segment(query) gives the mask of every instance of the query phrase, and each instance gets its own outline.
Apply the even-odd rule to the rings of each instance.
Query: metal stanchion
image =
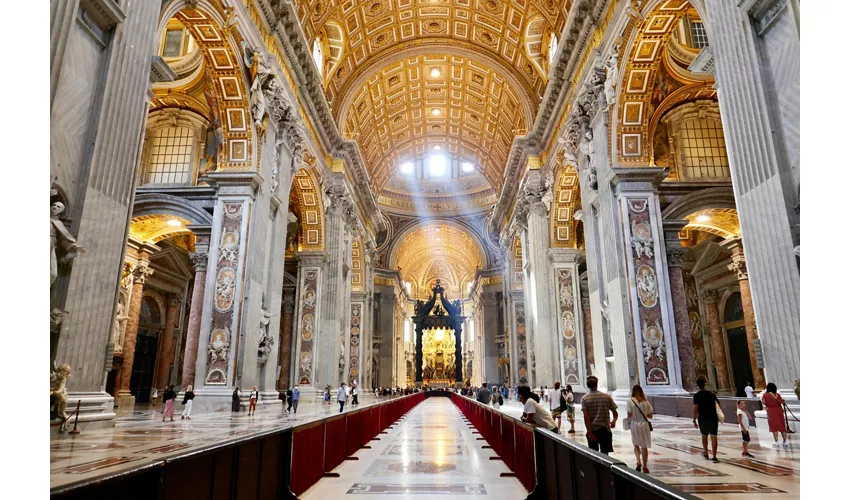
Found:
[[[80,433],[80,431],[77,426],[79,415],[80,410],[81,402],[79,399],[78,402],[77,407],[75,411],[75,416],[74,427],[72,431],[70,431],[70,434],[75,435]]]

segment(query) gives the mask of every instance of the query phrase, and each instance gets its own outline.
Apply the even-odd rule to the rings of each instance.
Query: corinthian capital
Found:
[[[689,249],[678,247],[675,247],[666,249],[667,257],[667,261],[668,267],[681,267],[683,259],[688,250]]]
[[[149,267],[149,262],[145,261],[139,261],[133,270],[134,283],[144,285],[147,278],[153,274],[154,270]]]
[[[710,289],[702,289],[700,292],[701,297],[705,303],[717,303],[718,299],[718,294],[716,290]]]
[[[207,270],[208,260],[208,254],[204,252],[192,252],[189,256],[192,261],[195,272],[204,272]]]
[[[738,281],[748,279],[748,273],[746,265],[746,261],[743,254],[737,254],[732,256],[732,262],[727,266],[730,271],[737,276]]]

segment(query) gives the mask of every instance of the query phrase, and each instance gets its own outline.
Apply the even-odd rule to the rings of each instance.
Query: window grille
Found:
[[[703,22],[691,22],[691,28],[694,48],[701,49],[709,44],[707,35]]]
[[[194,131],[186,127],[164,127],[156,130],[151,145],[150,158],[145,180],[147,184],[189,184],[193,167],[193,156],[195,145]]]
[[[722,127],[720,121],[705,119],[695,119],[682,122],[679,134],[680,138],[679,144],[681,148],[684,164],[684,176],[690,179],[711,178],[729,178],[730,174],[727,155]]]

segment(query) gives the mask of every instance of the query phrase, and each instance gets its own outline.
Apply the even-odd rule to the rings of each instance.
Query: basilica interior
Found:
[[[252,390],[259,392],[261,412],[281,412],[288,390],[298,387],[308,410],[320,417],[322,392],[347,384],[370,398],[376,388],[432,390],[485,385],[551,387],[557,381],[585,394],[588,375],[624,406],[637,383],[676,429],[675,399],[693,395],[700,377],[722,399],[746,398],[748,384],[758,394],[772,382],[799,418],[800,331],[799,0],[52,0],[50,61],[51,285],[51,394],[62,394],[52,419],[93,434],[158,423],[165,390],[194,391],[194,412],[213,420],[229,416],[235,388],[245,406]],[[799,495],[798,449],[788,461],[770,461],[782,484],[736,478],[729,499],[769,492],[753,485]],[[430,420],[453,422],[454,411],[428,400],[402,426],[407,439]],[[51,446],[52,487],[78,463],[61,435]],[[305,497],[328,498],[336,486],[323,480]],[[752,419],[768,438],[766,418],[759,405]],[[517,481],[501,495],[521,499],[525,492]],[[659,407],[671,397],[673,414]],[[341,496],[352,483],[338,480]]]

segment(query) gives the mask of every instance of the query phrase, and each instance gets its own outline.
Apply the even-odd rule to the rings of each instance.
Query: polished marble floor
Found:
[[[138,408],[131,414],[117,417],[115,426],[107,429],[87,430],[76,436],[51,434],[50,447],[50,483],[53,488],[104,475],[117,473],[202,447],[273,429],[285,428],[339,413],[338,405],[323,405],[320,400],[308,400],[302,397],[297,414],[289,413],[279,404],[259,405],[256,414],[249,417],[244,409],[237,414],[227,411],[207,413],[195,413],[190,420],[180,420],[182,406],[178,403],[175,409],[175,421],[162,422],[162,405]],[[361,403],[357,408],[362,408],[388,398],[377,398],[368,394],[361,397]],[[345,405],[345,412],[352,410],[352,405]]]
[[[356,495],[360,498],[375,496],[384,499],[416,497],[420,499],[470,496],[509,499],[523,499],[528,494],[516,478],[499,476],[509,471],[502,461],[488,459],[495,454],[491,450],[481,448],[485,443],[477,438],[463,421],[457,408],[447,398],[430,398],[419,405],[377,441],[371,442],[371,449],[363,449],[356,452],[357,461],[347,461],[334,470],[340,477],[322,479],[300,497],[304,500],[314,500]]]
[[[789,499],[800,498],[800,434],[789,434],[790,447],[786,449],[777,449],[770,446],[773,441],[772,435],[765,430],[751,429],[750,453],[756,458],[745,458],[741,456],[741,435],[736,425],[720,424],[718,435],[718,464],[703,458],[700,434],[689,419],[657,415],[653,419],[652,445],[649,456],[650,475],[666,483],[672,484],[699,497],[714,500],[727,500],[765,498]],[[629,431],[622,430],[619,423],[613,433],[614,452],[610,455],[630,465],[636,464]],[[580,406],[577,406],[576,434],[568,434],[569,424],[564,417],[561,428],[561,434],[586,446],[585,427],[581,417]],[[500,408],[503,412],[519,418],[522,413],[522,406],[517,402],[511,401]]]
[[[494,454],[472,435],[449,400],[435,397],[421,404],[369,449],[357,451],[358,461],[347,461],[336,470],[342,477],[324,479],[306,493],[311,498],[331,498],[345,495],[379,494],[383,497],[414,495],[418,497],[477,494],[497,495],[506,498],[524,498],[526,492],[515,478],[499,478],[499,473],[508,471],[502,462],[488,459]],[[161,422],[161,408],[139,409],[130,415],[119,417],[114,428],[86,431],[77,436],[51,434],[50,449],[51,488],[106,474],[113,474],[204,446],[276,428],[291,426],[336,414],[338,407],[304,400],[297,415],[288,414],[278,405],[259,408],[255,416],[248,417],[244,411],[235,415],[229,412],[196,413],[191,420],[180,420],[178,406],[176,422]],[[687,419],[656,415],[650,459],[651,475],[702,497],[714,500],[768,498],[800,498],[800,434],[792,435],[790,449],[771,449],[772,437],[765,429],[752,432],[751,459],[741,458],[740,435],[734,425],[720,425],[718,464],[701,457],[700,436]],[[614,431],[615,457],[629,464],[635,463],[629,433],[618,428]],[[568,424],[564,421],[562,434],[585,445],[583,422],[576,422],[577,434],[567,435]],[[511,402],[501,410],[515,417],[522,413],[519,403]],[[364,396],[361,407],[374,403],[378,398]]]

